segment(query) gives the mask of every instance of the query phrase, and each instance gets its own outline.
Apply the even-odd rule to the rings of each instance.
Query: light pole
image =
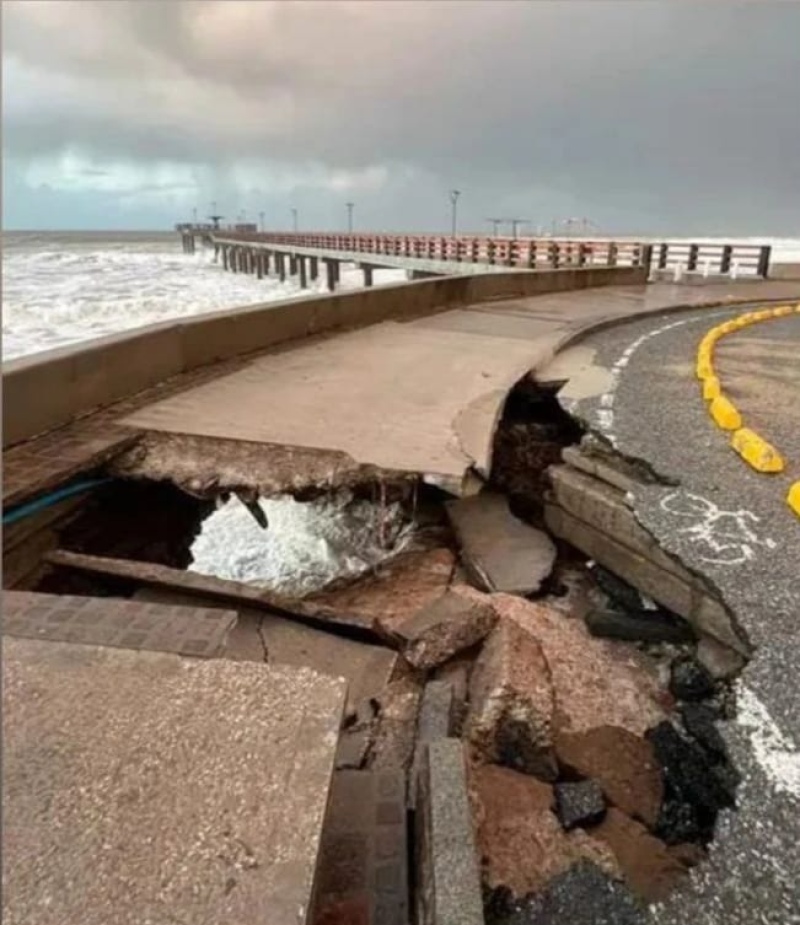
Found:
[[[193,208],[193,225],[197,225],[197,207]]]
[[[354,202],[347,202],[346,205],[348,213],[348,234],[352,235],[353,231],[353,216]]]
[[[295,207],[291,209],[293,221],[293,230],[296,234],[298,230],[298,211]]]
[[[493,238],[498,236],[499,228],[500,224],[504,221],[502,218],[489,218],[485,220],[492,224],[492,234]]]
[[[260,226],[260,230],[263,234],[264,228],[264,218],[265,214],[263,210],[259,212]]]
[[[457,205],[458,199],[461,194],[459,190],[453,188],[450,192],[451,208],[452,206],[451,217],[451,232],[453,237],[456,237],[457,223]]]

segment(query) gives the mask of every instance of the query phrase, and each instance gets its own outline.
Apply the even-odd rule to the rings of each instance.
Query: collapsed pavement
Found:
[[[236,609],[238,616],[221,657],[239,661],[303,666],[348,680],[348,695],[338,741],[331,801],[322,846],[314,921],[319,925],[356,921],[403,923],[414,908],[420,923],[447,921],[448,908],[468,909],[473,921],[549,923],[566,881],[586,900],[574,921],[592,923],[597,909],[613,907],[620,921],[642,921],[644,904],[663,899],[705,855],[719,813],[734,805],[737,777],[714,725],[732,709],[725,681],[747,657],[747,643],[713,592],[659,550],[625,514],[625,479],[642,476],[622,462],[597,455],[571,419],[554,409],[552,390],[537,388],[527,377],[507,402],[508,413],[498,427],[491,481],[475,496],[449,502],[432,488],[420,506],[420,488],[403,479],[382,493],[406,506],[409,518],[428,516],[429,528],[421,548],[400,552],[369,573],[292,600],[267,589],[180,570],[184,553],[142,547],[155,562],[141,562],[142,550],[116,549],[117,558],[99,554],[113,528],[93,531],[80,518],[67,534],[62,549],[48,555],[47,589],[80,576],[94,595],[126,596],[146,604]],[[193,484],[197,511],[208,512],[217,491],[253,490],[237,478]],[[189,540],[197,531],[191,518],[183,526]],[[375,495],[374,483],[360,493]]]

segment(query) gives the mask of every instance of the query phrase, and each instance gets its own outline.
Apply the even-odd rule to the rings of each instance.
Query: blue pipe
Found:
[[[8,526],[49,507],[65,499],[81,493],[95,487],[113,481],[109,478],[100,478],[81,481],[61,488],[19,506],[3,514],[2,522],[4,526]]]

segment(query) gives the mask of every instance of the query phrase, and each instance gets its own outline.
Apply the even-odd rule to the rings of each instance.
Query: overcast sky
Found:
[[[484,230],[489,216],[517,216],[549,229],[554,218],[585,217],[609,233],[800,235],[800,3],[782,0],[743,3],[666,0],[563,0],[559,2],[335,0],[255,0],[82,0],[4,0],[3,11],[3,221],[6,228],[168,228],[197,209],[203,217],[214,200],[227,218],[264,212],[266,227],[290,227],[292,207],[298,210],[300,228],[345,226],[347,200],[354,201],[357,229],[447,230],[450,188],[460,189],[459,226]]]

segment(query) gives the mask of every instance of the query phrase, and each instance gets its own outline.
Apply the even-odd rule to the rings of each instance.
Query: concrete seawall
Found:
[[[612,267],[499,273],[476,276],[446,277],[298,300],[269,303],[148,326],[126,333],[11,361],[3,366],[3,447],[7,447],[64,424],[84,414],[106,406],[170,378],[215,363],[326,332],[360,327],[384,321],[410,319],[468,304],[595,287],[645,284],[645,269]]]

